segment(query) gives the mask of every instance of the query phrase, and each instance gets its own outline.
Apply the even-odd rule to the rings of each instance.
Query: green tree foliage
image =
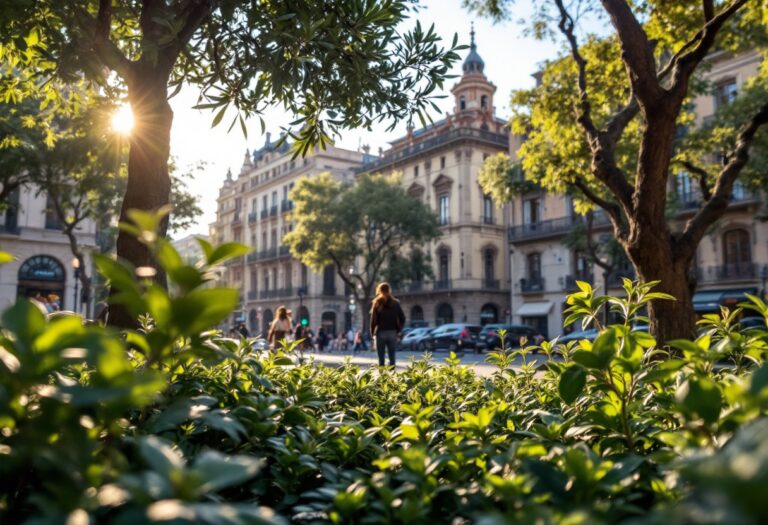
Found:
[[[319,271],[332,264],[338,275],[353,292],[362,309],[366,320],[377,282],[388,276],[415,277],[426,273],[425,267],[428,262],[418,247],[439,236],[437,217],[433,211],[422,202],[408,195],[402,187],[398,176],[390,176],[362,174],[351,184],[342,183],[328,172],[317,177],[302,179],[290,194],[295,206],[293,213],[294,227],[283,239],[293,256],[312,269]],[[407,260],[413,274],[403,275],[400,260]]]
[[[481,174],[481,184],[497,198],[507,199],[519,190],[511,169],[523,169],[525,178],[550,191],[572,194],[581,213],[599,207],[611,217],[614,234],[644,281],[660,280],[662,289],[678,298],[674,303],[652,302],[650,306],[652,330],[662,339],[692,335],[694,327],[691,266],[698,245],[708,228],[724,214],[738,178],[764,188],[768,113],[768,68],[763,61],[758,76],[749,80],[735,102],[718,109],[714,119],[704,125],[695,125],[690,105],[694,96],[713,92],[713,87],[702,80],[713,52],[742,52],[749,49],[764,55],[767,48],[765,5],[741,0],[729,2],[699,1],[629,3],[623,0],[533,2],[532,31],[541,38],[564,37],[568,54],[543,65],[536,88],[512,93],[512,130],[526,138],[518,152],[519,168],[503,157],[489,158]],[[669,220],[669,179],[684,171],[700,183],[702,202],[691,221]],[[467,0],[466,5],[498,19],[512,15],[514,0]],[[582,36],[584,20],[610,23],[610,34]]]
[[[3,75],[0,85],[0,99],[17,101],[37,92],[47,101],[52,98],[49,78],[90,81],[115,98],[124,91],[137,119],[131,135],[127,185],[120,219],[127,222],[129,209],[156,210],[168,204],[172,185],[167,171],[173,114],[167,99],[186,83],[200,87],[199,108],[212,109],[214,126],[222,122],[230,109],[231,127],[238,125],[245,131],[245,118],[260,115],[267,108],[278,103],[297,117],[288,131],[299,153],[306,153],[312,146],[325,144],[334,133],[346,127],[370,127],[376,121],[404,119],[415,112],[423,119],[454,60],[458,60],[456,38],[449,49],[443,49],[433,28],[425,30],[417,21],[412,30],[403,31],[402,26],[416,9],[412,0],[322,0],[303,2],[232,0],[160,1],[148,0],[5,1],[0,4],[0,56]],[[128,235],[120,234],[117,243],[117,253],[137,266],[157,266],[144,246]],[[118,324],[130,322],[122,311],[113,317]],[[159,283],[165,279],[162,271],[156,272]],[[167,218],[160,233],[165,234]]]

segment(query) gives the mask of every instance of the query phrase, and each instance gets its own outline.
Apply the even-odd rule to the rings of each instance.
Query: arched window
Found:
[[[483,109],[487,109],[488,107],[488,96],[486,95],[482,95],[481,98],[481,108]]]
[[[418,305],[412,307],[411,311],[411,315],[410,317],[412,321],[423,321],[424,319],[424,313],[422,307]]]
[[[34,297],[40,295],[47,297],[54,295],[58,297],[56,301],[60,308],[64,307],[65,275],[64,266],[55,258],[45,255],[38,255],[25,260],[18,272],[17,297]]]
[[[453,322],[453,309],[451,305],[447,303],[442,303],[437,306],[436,311],[436,325],[451,323]]]
[[[460,108],[458,108],[462,111],[466,109],[466,100],[465,96],[461,95],[459,100],[460,102]]]
[[[493,224],[494,220],[494,207],[491,195],[483,195],[483,222],[486,224]]]
[[[336,338],[336,312],[327,311],[322,313],[321,320],[321,324],[325,331],[328,336],[332,338]]]
[[[734,229],[727,232],[723,235],[723,247],[724,273],[723,277],[747,277],[751,276],[752,265],[750,239],[749,233],[743,229]]]
[[[253,333],[255,333],[258,328],[258,314],[256,309],[251,309],[249,313],[249,330]]]
[[[498,309],[496,305],[488,303],[482,306],[480,313],[480,321],[481,325],[492,324],[498,323]]]
[[[450,250],[444,247],[438,250],[438,278],[436,284],[438,288],[447,288],[450,278]]]

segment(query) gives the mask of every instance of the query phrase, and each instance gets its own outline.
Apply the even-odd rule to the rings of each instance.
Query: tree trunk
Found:
[[[127,184],[120,215],[120,222],[129,222],[127,212],[132,209],[155,211],[169,203],[171,185],[168,167],[170,147],[170,135],[173,113],[167,99],[167,75],[146,67],[128,85],[128,96],[134,116],[134,127],[131,133]],[[155,280],[163,285],[167,284],[165,274],[158,266],[149,250],[132,235],[119,231],[116,245],[117,257],[137,267],[152,267],[156,269]],[[108,324],[123,327],[135,326],[136,322],[121,305],[110,305]],[[166,236],[168,221],[167,216],[160,224],[158,236]],[[110,297],[116,293],[114,287],[110,292]]]
[[[692,297],[693,286],[690,273],[691,259],[673,255],[673,241],[667,242],[657,237],[655,245],[651,246],[647,244],[641,249],[630,247],[629,254],[634,264],[641,282],[661,281],[652,291],[671,294],[677,300],[654,300],[649,303],[648,314],[650,321],[650,332],[660,345],[670,340],[682,338],[691,338],[695,336],[695,315],[693,310]]]

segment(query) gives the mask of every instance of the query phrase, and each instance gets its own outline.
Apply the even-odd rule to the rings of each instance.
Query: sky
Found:
[[[513,15],[514,20],[497,23],[470,13],[461,6],[461,0],[421,0],[422,9],[416,15],[423,26],[434,24],[437,32],[449,45],[454,33],[458,34],[459,42],[468,45],[470,38],[470,23],[474,21],[477,49],[485,63],[485,75],[498,87],[493,99],[497,117],[506,118],[510,115],[509,102],[511,90],[533,87],[534,81],[532,76],[541,63],[558,55],[561,48],[558,43],[538,41],[524,34],[525,27],[515,20],[525,19],[528,13],[520,10]],[[228,134],[226,120],[216,128],[211,128],[212,112],[190,109],[196,104],[198,91],[191,86],[184,89],[170,101],[175,113],[171,139],[171,154],[182,169],[204,161],[207,165],[203,172],[197,172],[196,179],[190,183],[189,191],[199,196],[203,213],[195,226],[176,234],[176,239],[191,234],[208,234],[208,224],[215,220],[216,196],[229,168],[237,175],[243,162],[246,149],[255,150],[265,142],[258,119],[248,122],[248,139],[236,125]],[[387,149],[389,142],[405,134],[406,122],[401,122],[392,132],[386,132],[388,124],[382,123],[371,132],[360,130],[346,130],[335,142],[341,147],[356,150],[363,145],[369,145],[374,153],[381,147]],[[276,106],[265,114],[266,130],[276,137],[281,127],[293,120],[291,115]],[[447,97],[436,102],[443,112],[451,110],[453,105],[450,89],[457,79],[452,79],[445,83]],[[461,60],[454,67],[453,74],[461,75]],[[461,51],[462,61],[468,50]],[[436,120],[441,116],[433,113],[432,118]],[[415,18],[406,25],[415,25]],[[527,2],[520,2],[521,9]]]

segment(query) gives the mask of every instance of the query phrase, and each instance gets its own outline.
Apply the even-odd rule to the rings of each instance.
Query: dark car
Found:
[[[593,341],[598,337],[599,333],[597,329],[588,329],[586,330],[576,330],[559,338],[558,341],[560,343],[567,343],[571,341],[579,341],[584,340]]]
[[[537,344],[544,340],[544,336],[537,332],[534,328],[523,325],[497,324],[488,324],[483,327],[479,334],[477,348],[479,351],[484,350],[493,350],[500,349],[502,345],[501,337],[498,331],[505,330],[504,348],[516,348],[520,346],[520,341],[524,336],[527,340],[527,344]]]
[[[739,322],[739,327],[743,330],[766,330],[766,321],[764,317],[754,316],[748,316],[742,318]]]
[[[419,344],[419,350],[426,351],[446,350],[455,352],[475,350],[478,336],[482,326],[461,323],[451,323],[442,325],[434,329],[430,334],[423,338]]]

